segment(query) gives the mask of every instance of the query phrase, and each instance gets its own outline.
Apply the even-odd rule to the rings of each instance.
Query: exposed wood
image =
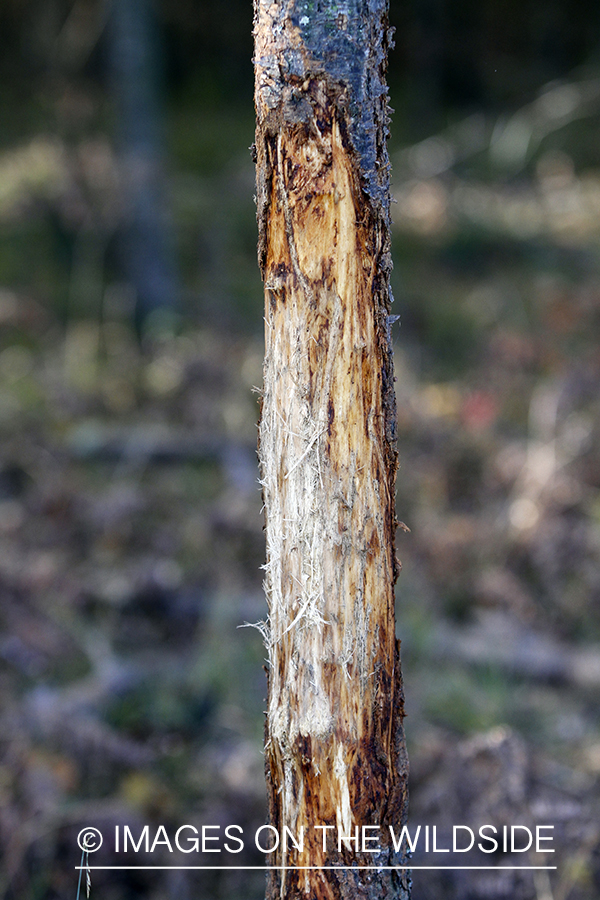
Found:
[[[389,824],[398,830],[406,820],[408,767],[402,730],[403,698],[394,617],[395,550],[395,409],[389,329],[389,203],[385,69],[388,30],[384,2],[309,3],[257,1],[255,9],[259,254],[265,286],[266,343],[260,453],[267,536],[266,590],[270,612],[265,634],[269,655],[266,761],[271,825],[299,835],[304,826],[304,851],[276,851],[277,865],[365,865],[383,867],[376,871],[277,871],[270,874],[266,897],[357,898],[409,897],[408,874],[383,868],[406,862],[391,846]],[[345,835],[354,835],[356,826],[381,826],[376,853],[357,852],[351,844],[338,847],[337,830],[329,832],[326,849],[318,825],[331,825]]]

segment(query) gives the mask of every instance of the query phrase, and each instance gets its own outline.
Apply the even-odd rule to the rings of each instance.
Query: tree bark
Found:
[[[409,877],[403,852],[395,852],[389,826],[398,834],[406,820],[408,767],[403,734],[403,696],[394,614],[394,585],[399,568],[395,556],[395,405],[390,337],[389,167],[386,146],[388,115],[385,75],[389,37],[386,0],[255,0],[256,149],[259,256],[265,287],[266,345],[259,453],[266,518],[267,561],[265,585],[269,610],[265,633],[269,656],[265,752],[271,826],[304,839],[303,851],[281,845],[271,855],[267,899],[282,898],[409,898]],[[378,839],[362,849],[362,826]],[[283,866],[341,867],[337,869],[287,869]],[[338,838],[358,834],[359,845]]]

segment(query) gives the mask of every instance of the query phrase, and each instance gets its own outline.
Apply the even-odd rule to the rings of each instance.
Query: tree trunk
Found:
[[[138,332],[142,334],[150,317],[159,313],[164,323],[172,322],[177,313],[178,289],[174,253],[166,199],[161,104],[162,58],[159,27],[152,0],[112,0],[109,22],[109,62],[113,96],[115,101],[118,147],[124,185],[124,218],[119,244],[123,273],[135,291],[134,319]]]
[[[272,866],[347,866],[339,869],[276,869],[269,872],[267,898],[409,898],[409,873],[392,869],[405,863],[403,852],[395,853],[389,827],[398,834],[406,819],[408,766],[402,729],[403,697],[394,616],[395,548],[395,406],[390,339],[389,167],[387,153],[387,90],[384,79],[389,38],[385,0],[255,0],[256,143],[259,256],[265,287],[266,348],[260,438],[260,460],[266,519],[267,560],[265,585],[269,607],[266,640],[269,653],[266,764],[271,824],[282,834],[285,825],[297,841],[304,834],[303,852],[281,846],[267,858]],[[377,826],[364,834],[377,839],[362,847],[362,826]]]

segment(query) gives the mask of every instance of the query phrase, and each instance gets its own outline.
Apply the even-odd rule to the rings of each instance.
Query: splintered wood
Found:
[[[396,450],[394,444],[393,374],[389,341],[389,231],[386,211],[366,194],[364,170],[351,137],[351,105],[344,85],[321,73],[277,79],[273,36],[285,32],[298,53],[303,46],[288,17],[279,31],[272,25],[280,5],[260,2],[257,32],[257,184],[261,263],[265,288],[265,363],[259,451],[266,522],[267,559],[265,585],[269,610],[264,632],[269,655],[266,754],[270,823],[279,833],[304,834],[303,850],[282,844],[269,858],[270,866],[353,866],[339,871],[284,869],[269,874],[267,898],[408,898],[407,879],[388,869],[405,861],[389,844],[389,824],[396,828],[405,822],[407,765],[402,729],[403,699],[394,619]],[[379,826],[382,832],[374,854],[351,842],[337,842],[337,835],[354,836],[356,827]],[[323,826],[335,829],[335,838],[325,842]],[[355,866],[381,867],[380,871],[362,871]]]
[[[361,204],[361,193],[336,118],[298,127],[271,142],[272,190],[268,214],[265,274],[266,344],[260,450],[266,516],[269,677],[267,760],[273,785],[282,786],[271,805],[272,825],[289,827],[296,835],[301,825],[309,829],[305,853],[288,858],[288,864],[319,865],[331,859],[314,824],[333,824],[350,836],[356,824],[380,824],[398,779],[393,707],[398,702],[394,624],[394,464],[385,434],[382,379],[386,310],[373,309],[374,286],[380,249]]]

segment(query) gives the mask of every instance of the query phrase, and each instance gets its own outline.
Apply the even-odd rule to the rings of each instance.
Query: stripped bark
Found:
[[[269,653],[266,758],[270,822],[281,834],[285,825],[296,837],[304,831],[304,851],[281,848],[270,856],[271,866],[353,866],[335,871],[284,869],[269,872],[267,898],[409,898],[408,873],[390,868],[406,862],[394,849],[388,826],[399,832],[406,819],[408,766],[402,729],[403,697],[394,616],[395,548],[395,406],[390,339],[389,165],[387,155],[387,91],[384,79],[389,35],[385,0],[255,0],[256,143],[259,256],[265,287],[266,346],[260,440],[261,475],[266,515],[267,556],[265,585],[269,608],[265,637]],[[355,836],[356,826],[379,826],[374,854],[338,839],[338,834]],[[314,826],[335,826],[328,833]]]

